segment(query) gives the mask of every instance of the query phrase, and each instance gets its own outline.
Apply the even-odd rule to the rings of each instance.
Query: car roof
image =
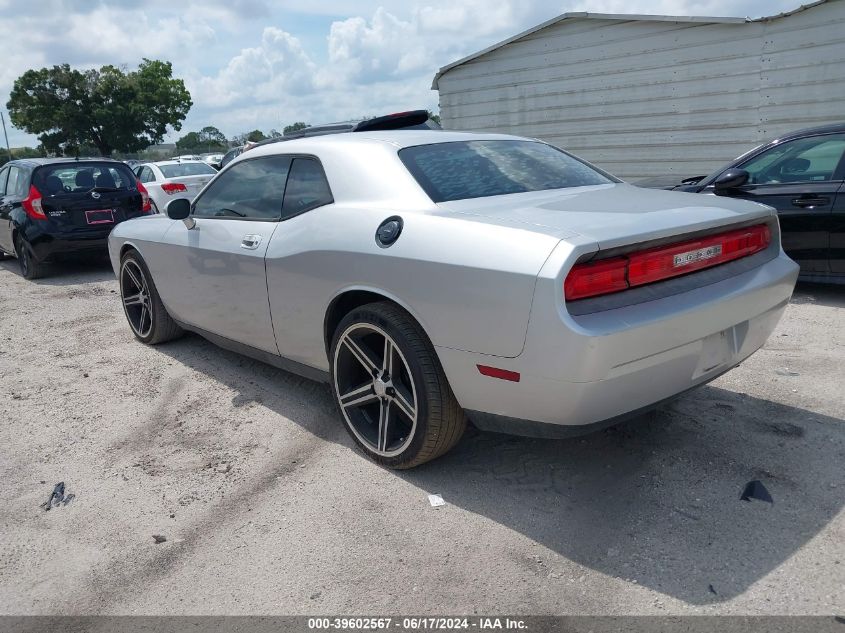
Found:
[[[15,159],[7,162],[6,164],[15,165],[23,165],[32,167],[55,164],[70,163],[77,164],[75,163],[95,162],[99,163],[104,162],[119,164],[123,164],[122,162],[111,158],[103,157],[56,157],[52,158],[29,158]]]
[[[789,140],[806,136],[831,133],[845,132],[845,122],[839,122],[841,123],[836,123],[793,131],[783,134],[772,139],[770,142]]]
[[[182,164],[197,164],[208,165],[205,161],[201,160],[197,160],[193,159],[189,160],[172,160],[158,161],[147,163],[157,166],[179,165]]]
[[[243,153],[244,157],[264,155],[296,153],[311,148],[329,147],[341,145],[379,142],[392,145],[400,149],[413,146],[464,141],[493,140],[535,140],[523,137],[503,134],[449,131],[439,130],[409,130],[379,131],[322,135],[292,139],[287,142],[257,146]]]

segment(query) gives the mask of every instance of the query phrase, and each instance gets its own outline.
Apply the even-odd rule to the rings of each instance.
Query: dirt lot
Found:
[[[217,348],[194,335],[155,349],[136,343],[124,321],[111,271],[103,266],[78,266],[33,284],[20,279],[14,262],[0,263],[0,476],[0,609],[3,613],[152,614],[338,613],[709,614],[827,614],[845,611],[845,317],[845,289],[802,285],[768,346],[739,368],[647,418],[580,439],[552,442],[470,433],[450,455],[411,472],[387,472],[361,456],[341,426],[327,388]],[[39,508],[59,480],[77,497],[69,505],[46,512]],[[774,497],[774,504],[738,500],[745,483],[760,479]],[[441,493],[448,505],[436,509],[429,506],[427,493]],[[155,545],[153,535],[165,535],[168,541]]]

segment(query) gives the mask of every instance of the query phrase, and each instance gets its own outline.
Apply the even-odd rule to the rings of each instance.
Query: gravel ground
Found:
[[[408,473],[383,470],[360,455],[343,429],[326,387],[222,350],[193,335],[154,349],[135,342],[124,320],[110,268],[82,264],[33,284],[18,277],[15,261],[0,263],[0,477],[0,612],[8,614],[259,614],[270,613],[445,614],[828,614],[845,611],[845,387],[845,288],[800,285],[782,322],[764,349],[733,371],[648,417],[576,440],[542,441],[470,432],[451,454]],[[738,500],[745,483],[762,480],[775,504]],[[39,507],[60,480],[76,498],[48,512]],[[427,494],[440,492],[448,505],[432,509]]]

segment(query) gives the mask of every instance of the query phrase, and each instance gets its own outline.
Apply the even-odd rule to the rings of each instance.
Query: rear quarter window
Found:
[[[480,140],[450,142],[410,147],[399,150],[399,157],[434,203],[507,194],[605,184],[617,181],[561,150],[540,142],[513,140]]]

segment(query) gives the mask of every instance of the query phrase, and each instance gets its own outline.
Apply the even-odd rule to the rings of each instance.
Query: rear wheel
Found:
[[[30,245],[23,238],[18,237],[16,241],[16,248],[21,274],[25,279],[32,280],[42,277],[47,272],[47,267],[35,259],[34,253]]]
[[[135,337],[146,344],[157,344],[171,340],[181,335],[183,331],[170,316],[162,303],[145,262],[136,251],[130,250],[121,257],[119,280],[121,297],[126,318]]]
[[[458,442],[466,427],[465,416],[450,387],[430,342],[420,327],[403,309],[385,302],[369,304],[355,309],[342,320],[335,333],[331,349],[332,387],[347,429],[355,441],[374,461],[391,468],[402,469],[414,467],[444,454]]]

